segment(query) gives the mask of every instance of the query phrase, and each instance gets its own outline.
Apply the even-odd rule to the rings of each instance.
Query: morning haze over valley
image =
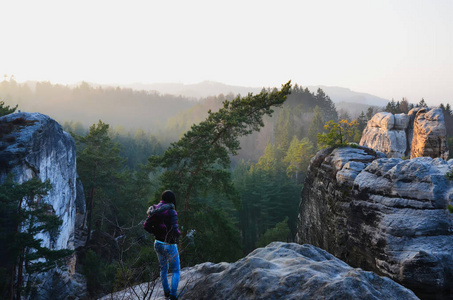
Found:
[[[453,2],[446,0],[425,0],[267,1],[87,1],[23,1],[0,2],[2,42],[0,55],[0,299],[18,300],[165,299],[453,299],[453,60]]]

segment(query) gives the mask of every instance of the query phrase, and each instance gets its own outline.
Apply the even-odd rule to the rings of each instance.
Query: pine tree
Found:
[[[323,110],[324,118],[324,122],[331,120],[335,122],[339,121],[338,120],[338,114],[335,105],[328,95],[325,94],[323,90],[319,88],[316,95],[317,105]]]
[[[236,195],[230,176],[230,154],[235,155],[240,148],[238,138],[258,130],[263,126],[263,116],[273,114],[272,106],[281,106],[290,92],[291,86],[289,81],[279,90],[268,91],[264,90],[259,94],[255,95],[250,94],[245,97],[238,97],[231,101],[224,100],[222,109],[214,113],[210,111],[207,120],[193,126],[178,142],[172,144],[166,151],[163,156],[154,156],[150,158],[151,166],[165,169],[161,177],[162,189],[172,189],[179,197],[183,197],[185,210],[190,209],[190,198],[208,191],[220,192],[233,201]]]
[[[253,164],[243,162],[234,169],[234,183],[242,199],[241,204],[241,208],[238,212],[239,223],[241,231],[242,243],[243,249],[245,253],[252,251],[259,234],[259,229],[261,217],[261,209],[263,208],[261,204],[263,198],[261,186],[264,180],[262,176],[264,176],[264,172],[256,172]]]
[[[292,110],[290,106],[285,105],[282,109],[277,116],[274,127],[274,140],[277,147],[283,151],[287,150],[290,144],[291,140],[295,133],[294,117],[290,110]]]
[[[304,138],[300,141],[295,137],[294,137],[283,161],[286,165],[286,172],[289,178],[293,178],[296,184],[303,184],[304,175],[308,168],[311,157],[315,154],[313,145],[308,138]]]
[[[53,208],[42,199],[50,189],[51,185],[49,181],[43,182],[35,178],[21,184],[14,183],[10,175],[0,187],[0,202],[2,209],[0,213],[0,242],[2,246],[0,250],[0,268],[5,274],[0,291],[1,298],[20,299],[24,288],[24,273],[28,274],[44,272],[56,266],[61,259],[71,254],[71,250],[52,250],[41,245],[42,240],[38,239],[38,234],[47,233],[52,237],[57,231],[62,222],[54,213]],[[32,286],[31,276],[27,282],[27,286]]]
[[[403,113],[407,114],[408,113],[410,109],[409,108],[409,104],[407,99],[403,97],[400,103],[399,108],[400,112]]]
[[[344,120],[342,119],[349,121],[351,120],[351,118],[349,114],[346,110],[342,109],[340,109],[339,118],[340,120]]]
[[[314,110],[314,115],[308,131],[308,137],[315,147],[317,147],[317,135],[318,133],[322,133],[324,130],[325,119],[322,111],[320,107],[316,106]]]
[[[268,91],[264,90],[256,95],[250,94],[244,97],[239,96],[231,101],[224,100],[222,108],[215,112],[210,111],[206,120],[193,126],[178,142],[172,144],[162,156],[151,156],[149,165],[156,170],[160,168],[162,172],[159,177],[160,186],[156,191],[156,198],[164,189],[170,189],[176,194],[178,214],[183,236],[181,246],[184,250],[181,260],[189,264],[193,264],[208,260],[215,262],[221,260],[231,261],[237,259],[242,255],[239,231],[233,226],[233,221],[226,216],[224,212],[209,205],[204,199],[208,197],[223,198],[233,203],[236,208],[240,208],[240,198],[236,189],[233,185],[230,172],[230,155],[235,155],[240,148],[239,137],[246,135],[258,130],[264,125],[262,117],[272,115],[273,111],[272,107],[281,106],[290,92],[291,86],[289,81],[279,90]],[[183,209],[178,208],[182,200],[184,204]]]
[[[385,106],[385,111],[394,114],[398,114],[400,112],[399,107],[399,102],[395,102],[393,98],[390,103],[389,101],[386,107]]]
[[[8,115],[9,114],[14,113],[18,106],[17,104],[14,108],[10,108],[10,106],[6,106],[4,101],[0,101],[0,116]]]
[[[283,151],[270,142],[268,142],[263,155],[259,158],[257,165],[256,163],[256,168],[271,173],[269,172],[279,171],[283,170],[284,166],[281,163],[284,153]]]
[[[299,202],[300,186],[287,176],[285,169],[278,170],[268,169],[267,167],[249,163],[245,164],[240,167],[240,175],[235,171],[235,182],[242,200],[241,210],[238,211],[244,249],[245,255],[255,248],[257,240],[269,229],[275,227],[277,223],[288,216],[288,225],[292,235],[288,239],[295,235],[297,215],[297,209]]]
[[[362,111],[357,120],[358,122],[358,129],[360,132],[364,132],[363,131],[367,125],[367,117],[363,111]]]
[[[428,106],[425,101],[423,97],[418,104],[417,103],[416,107],[427,108]]]
[[[450,141],[448,139],[450,139],[453,135],[453,116],[450,107],[449,103],[448,103],[444,106],[441,102],[440,107],[443,112],[444,120],[446,128],[447,134],[447,138],[448,145],[450,145]],[[450,153],[451,156],[453,153]]]
[[[102,227],[105,215],[111,207],[110,203],[112,198],[119,190],[121,178],[120,174],[125,162],[119,155],[120,150],[117,144],[113,143],[108,135],[109,125],[99,121],[97,125],[94,124],[90,127],[89,132],[85,137],[76,136],[77,148],[77,170],[87,195],[86,194],[88,216],[87,220],[88,230],[87,245],[89,244],[93,222],[93,216],[96,209],[95,203],[97,202],[97,209],[99,213],[94,218],[99,221],[98,227]]]
[[[448,102],[445,106],[445,110],[448,114],[452,115],[452,111],[451,107],[449,103]]]
[[[371,119],[374,115],[374,111],[373,107],[369,106],[371,107],[368,107],[366,115],[366,119],[367,121],[371,120]]]

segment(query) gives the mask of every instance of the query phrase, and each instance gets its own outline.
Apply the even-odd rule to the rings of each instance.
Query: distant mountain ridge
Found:
[[[348,88],[317,85],[319,86],[308,86],[307,88],[311,91],[315,91],[320,88],[331,98],[333,102],[338,103],[342,102],[353,103],[357,103],[376,106],[385,106],[390,100],[366,93],[352,91],[352,90]]]
[[[126,85],[119,85],[122,87],[131,88],[135,90],[139,90],[156,91],[162,94],[166,94],[179,95],[192,98],[203,98],[211,96],[216,96],[220,94],[228,95],[229,93],[245,95],[249,93],[259,93],[262,88],[235,86],[212,81],[205,81],[195,84],[171,83],[157,83],[147,84],[137,83]]]
[[[211,81],[205,81],[195,84],[171,83],[159,83],[145,84],[139,83],[124,85],[120,85],[120,87],[129,88],[137,90],[157,91],[162,94],[167,94],[180,95],[193,98],[202,98],[210,96],[215,96],[221,94],[225,95],[231,93],[245,95],[249,93],[259,93],[262,89],[262,87],[248,87],[229,85],[222,83]],[[356,92],[348,88],[318,85],[316,86],[302,86],[315,93],[319,87],[336,103],[344,102],[353,103],[358,103],[373,106],[385,106],[390,100],[366,93]]]
[[[129,88],[135,90],[155,91],[163,95],[167,94],[197,99],[204,98],[211,96],[215,96],[222,94],[226,95],[231,93],[235,95],[239,94],[246,95],[249,93],[259,93],[263,87],[249,87],[230,85],[213,81],[205,81],[195,84],[171,83],[154,83],[146,84],[142,83],[122,84],[99,84],[88,81],[88,84],[94,87],[100,86],[103,87],[114,87]],[[381,107],[386,106],[390,100],[366,93],[353,91],[349,88],[320,85],[313,85],[309,86],[301,86],[308,89],[315,94],[319,87],[331,98],[334,103],[346,102],[340,105],[350,107],[350,104],[357,103],[366,106],[377,106]],[[27,84],[32,90],[36,87],[36,82],[28,80]],[[74,87],[80,84],[80,83],[69,86]]]

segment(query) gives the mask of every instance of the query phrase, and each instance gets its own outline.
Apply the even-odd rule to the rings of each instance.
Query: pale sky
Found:
[[[453,0],[342,0],[322,1],[210,0],[108,1],[100,0],[54,1],[42,0],[38,1],[0,0],[0,74],[14,75],[17,82],[36,80],[67,84],[84,81],[106,84],[152,83],[159,82],[197,83],[205,80],[218,81],[226,84],[256,87],[277,87],[290,80],[303,86],[312,85],[340,86],[386,98],[398,100],[404,97],[415,103],[423,97],[430,105],[449,102],[453,105]]]

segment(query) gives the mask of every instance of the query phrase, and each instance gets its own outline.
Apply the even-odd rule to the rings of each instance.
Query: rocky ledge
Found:
[[[374,299],[418,299],[413,292],[385,277],[381,277],[372,272],[367,272],[360,269],[353,268],[325,251],[311,245],[300,245],[293,243],[274,242],[263,248],[257,249],[244,258],[234,263],[204,263],[182,270],[179,288],[180,299],[239,299]],[[144,299],[143,291],[149,291],[149,284],[145,284],[104,297],[103,299]],[[153,283],[154,293],[147,295],[152,299],[164,299],[161,286],[157,283]]]
[[[447,206],[453,204],[453,182],[445,176],[453,168],[453,160],[447,161],[437,158],[423,157],[406,160],[398,158],[386,158],[384,154],[365,147],[352,148],[347,147],[334,149],[330,148],[320,151],[311,161],[302,193],[298,224],[297,243],[309,243],[326,250],[353,266],[358,267],[384,275],[411,289],[424,298],[449,299],[453,296],[453,214],[449,213]]]

